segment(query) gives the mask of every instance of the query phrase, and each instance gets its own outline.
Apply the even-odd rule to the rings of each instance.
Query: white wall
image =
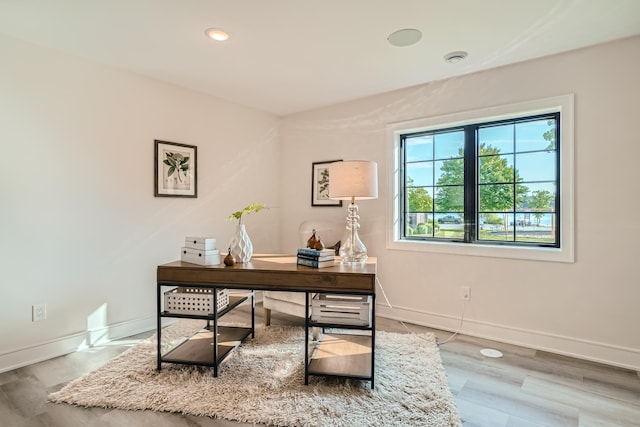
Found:
[[[467,305],[462,332],[632,368],[640,370],[640,335],[636,330],[640,322],[640,280],[637,273],[640,205],[635,177],[640,156],[640,139],[636,131],[640,108],[640,37],[612,43],[376,96],[291,116],[282,125],[283,162],[287,167],[282,178],[283,205],[282,213],[283,249],[292,250],[296,245],[296,235],[286,227],[307,218],[340,219],[346,217],[346,208],[311,208],[309,200],[311,162],[335,159],[367,159],[379,163],[380,199],[359,203],[363,238],[371,256],[378,256],[379,278],[394,308],[379,307],[381,314],[450,330],[457,329],[462,308],[459,293],[460,285],[470,286],[472,299]],[[387,143],[385,126],[389,123],[545,98],[570,93],[575,94],[576,180],[576,263],[539,262],[471,256],[422,253],[386,249],[385,244],[385,218],[389,197],[386,180],[393,165],[387,164]],[[379,292],[378,303],[384,302]]]
[[[470,285],[473,293],[465,315],[463,332],[640,369],[640,335],[634,330],[640,322],[640,287],[636,269],[640,228],[635,220],[640,210],[634,177],[640,146],[634,130],[640,108],[640,37],[481,73],[384,94],[289,117],[280,127],[275,117],[166,84],[0,36],[0,146],[3,160],[0,170],[0,371],[72,350],[87,337],[88,317],[99,331],[116,337],[155,327],[155,265],[176,259],[185,233],[217,236],[220,250],[230,240],[234,225],[223,218],[252,201],[262,201],[272,208],[245,220],[258,252],[293,251],[297,246],[297,226],[308,218],[345,220],[346,208],[310,207],[311,162],[338,159],[371,159],[379,162],[380,199],[361,202],[362,238],[379,261],[379,277],[395,309],[379,309],[386,315],[447,329],[456,329],[460,313],[459,286]],[[576,159],[576,263],[568,264],[405,252],[385,249],[385,217],[388,201],[385,127],[387,123],[537,99],[568,93],[575,93]],[[198,146],[199,195],[197,199],[153,198],[153,142],[156,138]],[[31,323],[31,304],[48,303],[48,320]]]
[[[225,251],[235,225],[224,218],[253,201],[266,203],[272,208],[244,220],[257,252],[279,251],[278,169],[280,164],[276,117],[187,90],[0,36],[2,59],[0,70],[0,338],[0,371],[69,351],[86,339],[88,326],[99,329],[92,334],[126,335],[155,327],[155,265],[178,259],[185,235],[210,235],[218,238],[218,248]],[[155,198],[153,183],[154,138],[198,146],[198,199]],[[48,320],[35,323],[31,322],[31,305],[37,303],[47,303]]]

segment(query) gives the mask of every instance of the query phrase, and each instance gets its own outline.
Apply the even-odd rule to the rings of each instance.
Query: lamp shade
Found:
[[[329,190],[329,197],[336,200],[367,199],[374,199],[378,197],[377,163],[370,161],[342,161],[329,164],[329,177],[330,181]]]

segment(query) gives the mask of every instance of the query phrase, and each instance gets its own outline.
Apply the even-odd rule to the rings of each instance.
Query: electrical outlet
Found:
[[[46,320],[47,317],[46,304],[36,304],[32,306],[32,320],[33,322],[42,321]]]
[[[461,299],[466,301],[470,300],[470,287],[468,286],[462,286],[460,289],[460,297]]]

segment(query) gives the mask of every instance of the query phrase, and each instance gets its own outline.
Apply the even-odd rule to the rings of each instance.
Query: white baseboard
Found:
[[[640,350],[542,332],[489,323],[466,318],[459,333],[467,335],[578,358],[637,371],[640,377]],[[94,345],[156,329],[156,316],[143,318],[119,323],[95,330],[81,332],[24,348],[13,350],[0,354],[0,373],[8,371],[70,353],[87,346]],[[376,304],[376,315],[383,317],[448,331],[457,331],[461,319],[457,317],[396,306],[392,308],[382,304]]]
[[[577,338],[524,329],[465,318],[460,333],[467,335],[573,357],[623,368],[638,371],[640,376],[640,350]],[[392,308],[384,304],[376,304],[376,314],[382,317],[448,331],[457,331],[460,325],[460,318],[452,316],[396,306]]]
[[[155,329],[157,324],[155,315],[144,318],[131,320],[88,331],[80,332],[31,346],[13,350],[0,354],[0,373],[12,370],[73,352],[83,347],[102,344],[109,341],[126,337]]]

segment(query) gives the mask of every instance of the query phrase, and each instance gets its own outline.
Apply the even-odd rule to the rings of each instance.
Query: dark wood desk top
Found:
[[[230,267],[221,265],[203,266],[179,261],[157,266],[157,285],[218,285],[232,289],[333,292],[362,293],[375,294],[376,258],[369,258],[365,264],[354,266],[340,264],[336,261],[336,266],[320,269],[296,265],[296,256],[272,255],[254,255],[249,263],[238,263]]]

